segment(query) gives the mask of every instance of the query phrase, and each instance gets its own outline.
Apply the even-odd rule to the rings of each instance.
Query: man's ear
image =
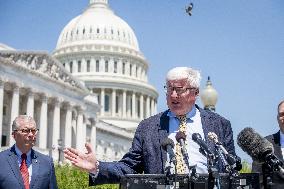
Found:
[[[12,131],[12,134],[11,134],[14,139],[15,139],[15,131]]]

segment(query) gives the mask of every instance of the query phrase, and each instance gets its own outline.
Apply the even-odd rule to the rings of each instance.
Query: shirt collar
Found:
[[[284,147],[284,134],[280,129],[280,143],[281,147]]]
[[[192,109],[190,110],[192,111],[189,111],[186,115],[187,119],[189,119],[193,118],[196,114],[196,108],[194,105]],[[176,114],[172,112],[169,110],[167,114],[167,116],[171,118],[172,117],[176,117]]]
[[[19,158],[21,158],[22,153],[23,154],[17,146],[16,144],[15,146],[15,150],[18,157]],[[27,157],[28,162],[31,158],[31,150],[30,150],[26,153]]]

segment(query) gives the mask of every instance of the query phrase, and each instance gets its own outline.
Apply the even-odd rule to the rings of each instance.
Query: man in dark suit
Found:
[[[25,115],[20,115],[13,121],[12,128],[12,135],[16,142],[11,148],[4,151],[0,152],[0,188],[3,189],[57,189],[57,185],[53,162],[51,158],[36,151],[32,149],[36,141],[36,137],[38,130],[36,127],[36,123],[32,117]]]
[[[141,121],[137,128],[130,150],[119,162],[104,162],[96,160],[95,152],[89,144],[86,145],[88,153],[84,154],[73,148],[67,148],[64,152],[67,159],[75,166],[90,173],[90,184],[93,185],[107,183],[118,183],[121,177],[126,174],[136,174],[140,173],[151,174],[165,174],[165,168],[169,162],[169,157],[166,152],[162,149],[161,144],[167,137],[172,138],[177,143],[175,137],[180,128],[179,123],[181,122],[179,116],[186,116],[186,146],[189,156],[189,164],[196,165],[197,172],[208,173],[207,164],[207,159],[199,151],[199,147],[191,138],[192,133],[199,133],[206,142],[211,150],[214,151],[214,144],[209,141],[207,136],[209,132],[213,132],[217,134],[220,141],[229,153],[235,155],[235,152],[232,129],[229,121],[215,113],[208,111],[202,109],[195,104],[196,99],[199,93],[200,78],[201,78],[199,71],[186,67],[177,67],[169,71],[166,78],[166,82],[165,91],[167,95],[167,104],[169,109],[165,111]],[[219,164],[219,171],[222,172],[223,168]]]
[[[280,161],[284,162],[283,156],[284,152],[282,149],[284,148],[284,100],[279,103],[277,111],[277,117],[278,123],[280,130],[276,133],[265,137],[267,140],[273,144],[274,152],[274,153],[278,158]],[[267,169],[264,164],[256,161],[253,161],[252,166],[252,172],[264,173],[264,174],[261,179],[263,184],[264,189],[265,188],[279,188],[283,189],[284,187],[284,179],[280,177],[279,173],[275,173],[271,175]],[[269,180],[267,180],[268,176],[269,177],[273,180],[270,180],[271,181],[271,185],[269,185]]]

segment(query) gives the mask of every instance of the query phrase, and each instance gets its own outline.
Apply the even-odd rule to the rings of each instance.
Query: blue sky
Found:
[[[203,88],[209,75],[214,86],[218,93],[218,102],[216,108],[216,112],[230,120],[233,128],[237,154],[246,160],[251,161],[249,157],[241,150],[236,143],[237,134],[245,127],[252,127],[263,136],[276,132],[278,128],[276,117],[278,103],[284,98],[284,0],[278,0],[163,0],[109,0],[110,7],[133,28],[137,36],[140,48],[150,64],[148,74],[149,82],[159,90],[158,111],[166,110],[165,95],[163,91],[164,78],[168,70],[176,66],[190,66],[201,71]],[[0,0],[0,42],[17,49],[48,51],[50,54],[55,48],[57,40],[61,31],[70,20],[81,13],[88,6],[88,0]],[[185,7],[191,2],[195,4],[190,18],[185,12]],[[199,99],[198,105],[203,106]]]

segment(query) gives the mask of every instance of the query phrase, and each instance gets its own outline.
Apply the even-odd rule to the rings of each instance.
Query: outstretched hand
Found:
[[[87,153],[85,153],[81,152],[76,149],[72,148],[67,148],[63,150],[64,152],[64,157],[69,160],[71,161],[72,165],[73,165],[84,171],[88,172],[92,172],[92,173],[97,171],[97,161],[95,153],[91,145],[92,144],[86,143],[85,146],[87,150]]]

